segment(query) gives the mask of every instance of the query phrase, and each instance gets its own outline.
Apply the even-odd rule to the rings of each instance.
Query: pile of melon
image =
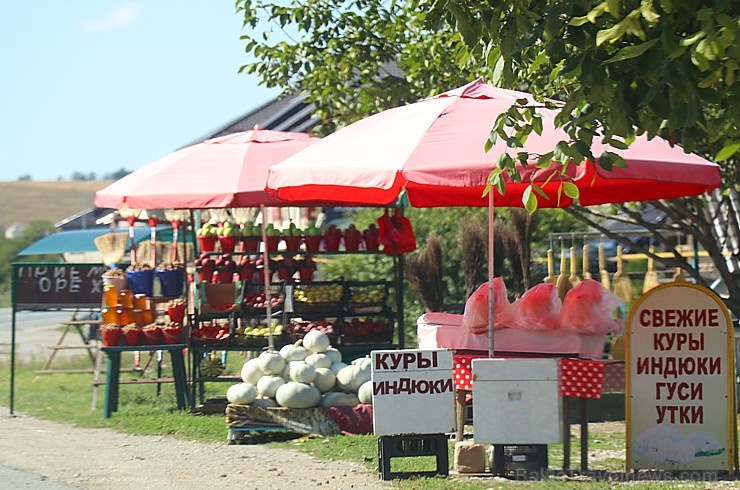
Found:
[[[295,343],[284,346],[279,351],[269,350],[262,352],[259,356],[246,361],[241,370],[242,382],[229,386],[226,396],[229,403],[265,407],[304,408],[338,406],[353,406],[364,403],[372,403],[371,362],[369,357],[354,360],[349,364],[343,362],[340,351],[332,347],[328,336],[323,332],[312,330],[307,333],[304,338]]]

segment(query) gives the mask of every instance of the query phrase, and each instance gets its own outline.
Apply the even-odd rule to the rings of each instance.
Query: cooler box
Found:
[[[475,443],[500,444],[537,444],[558,443],[562,441],[561,404],[558,388],[558,359],[500,359],[480,358],[472,360],[473,382],[473,422]]]

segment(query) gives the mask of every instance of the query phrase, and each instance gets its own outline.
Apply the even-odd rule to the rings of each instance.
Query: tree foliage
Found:
[[[591,143],[601,139],[618,149],[628,146],[636,135],[663,137],[689,151],[698,153],[721,162],[725,194],[717,196],[725,214],[737,213],[728,197],[737,200],[740,171],[737,162],[740,146],[737,72],[740,52],[740,4],[731,1],[681,0],[530,1],[470,2],[466,0],[412,0],[393,2],[374,0],[315,0],[276,3],[262,0],[237,0],[237,9],[244,17],[246,51],[257,59],[243,66],[241,71],[258,76],[267,87],[282,87],[287,92],[302,91],[316,106],[323,134],[370,114],[459,86],[478,76],[500,86],[527,91],[540,98],[553,98],[562,101],[557,122],[571,137],[541,158],[543,166],[555,161],[569,165],[588,159],[608,168],[625,164],[616,153],[591,154]],[[703,242],[718,239],[701,197],[662,203],[679,228]],[[537,131],[534,107],[523,106],[491,120],[492,138],[506,137],[516,152],[530,131]],[[735,311],[740,314],[740,285],[736,284],[721,253],[710,247],[709,251],[717,270],[729,285]],[[677,253],[674,260],[699,283],[704,283],[699,271]],[[518,159],[509,157],[506,164],[512,169]],[[619,206],[626,215],[633,207]],[[509,139],[514,129],[519,135]]]

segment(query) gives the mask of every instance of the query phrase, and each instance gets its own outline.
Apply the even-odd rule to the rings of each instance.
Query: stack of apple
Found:
[[[224,345],[228,344],[230,336],[228,320],[223,319],[219,320],[214,319],[211,323],[205,323],[195,326],[191,331],[191,340],[194,344],[205,345]]]
[[[264,324],[252,325],[244,325],[240,320],[234,330],[234,344],[238,346],[261,347],[266,347],[269,342],[270,330],[268,326]],[[280,345],[284,343],[281,339],[285,331],[284,325],[278,324],[272,330],[273,339],[275,344]]]
[[[305,337],[306,334],[311,331],[316,330],[327,335],[333,343],[335,336],[335,325],[333,321],[324,319],[310,320],[303,320],[295,317],[288,326],[287,331],[291,341],[294,342]]]
[[[219,223],[215,233],[217,234],[222,253],[227,253],[234,252],[240,236],[241,230],[235,223],[229,220]]]
[[[334,406],[353,406],[363,403],[372,403],[371,363],[369,357],[352,360],[350,364],[343,362],[341,353],[331,346],[330,339],[323,333],[314,329],[301,341],[283,346],[279,351],[269,349],[263,352],[259,356],[246,361],[241,370],[242,382],[228,388],[226,396],[229,403],[265,407],[281,407],[297,409]]]
[[[378,226],[371,222],[363,232],[363,238],[365,245],[365,250],[378,250],[379,246],[379,231]]]
[[[203,252],[193,263],[198,269],[199,280],[203,282],[220,283],[229,283],[233,282],[234,274],[238,272],[237,264],[230,253],[225,253],[219,254],[214,260],[207,252]]]
[[[316,311],[325,312],[334,309],[341,300],[344,294],[344,288],[342,284],[312,284],[308,285],[300,285],[294,289],[293,302],[295,311]]]
[[[242,246],[242,251],[247,252],[257,252],[259,249],[259,244],[261,240],[261,228],[259,225],[255,225],[253,221],[248,221],[240,225],[240,231]]]
[[[342,237],[342,231],[334,224],[330,224],[327,228],[324,233],[324,243],[326,251],[338,251],[339,247]]]
[[[322,234],[320,228],[315,226],[315,222],[311,221],[308,226],[304,231],[303,236],[304,246],[307,251],[318,251],[319,249],[322,238]]]
[[[385,319],[381,318],[374,319],[370,317],[355,317],[349,322],[345,321],[341,326],[342,338],[344,344],[376,342],[386,342],[390,340],[389,329]]]
[[[356,228],[355,224],[351,224],[342,232],[345,250],[350,251],[357,251],[361,242],[362,236],[361,232]]]
[[[266,310],[267,304],[267,298],[264,291],[245,291],[242,303],[244,308],[247,310]],[[270,296],[270,303],[273,310],[283,305],[284,295],[281,293],[275,293]]]

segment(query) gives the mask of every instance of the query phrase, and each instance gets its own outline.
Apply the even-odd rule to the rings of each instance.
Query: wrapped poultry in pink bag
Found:
[[[512,303],[504,320],[513,328],[517,328],[522,330],[547,331],[557,330],[559,326],[560,314],[562,306],[556,285],[551,283],[540,283],[526,291],[519,299]]]
[[[615,332],[619,329],[620,321],[614,318],[614,310],[622,304],[622,299],[612,293],[599,282],[591,279],[585,279],[569,291],[563,301],[563,305],[560,315],[560,325],[562,330],[585,335],[605,334]]]
[[[488,332],[488,326],[489,296],[488,291],[489,283],[487,282],[479,286],[467,300],[465,305],[462,322],[464,327],[470,332],[474,334],[482,334]],[[505,284],[501,276],[494,279],[493,287],[494,299],[494,329],[504,328],[506,326],[502,321],[510,304],[507,295]]]

